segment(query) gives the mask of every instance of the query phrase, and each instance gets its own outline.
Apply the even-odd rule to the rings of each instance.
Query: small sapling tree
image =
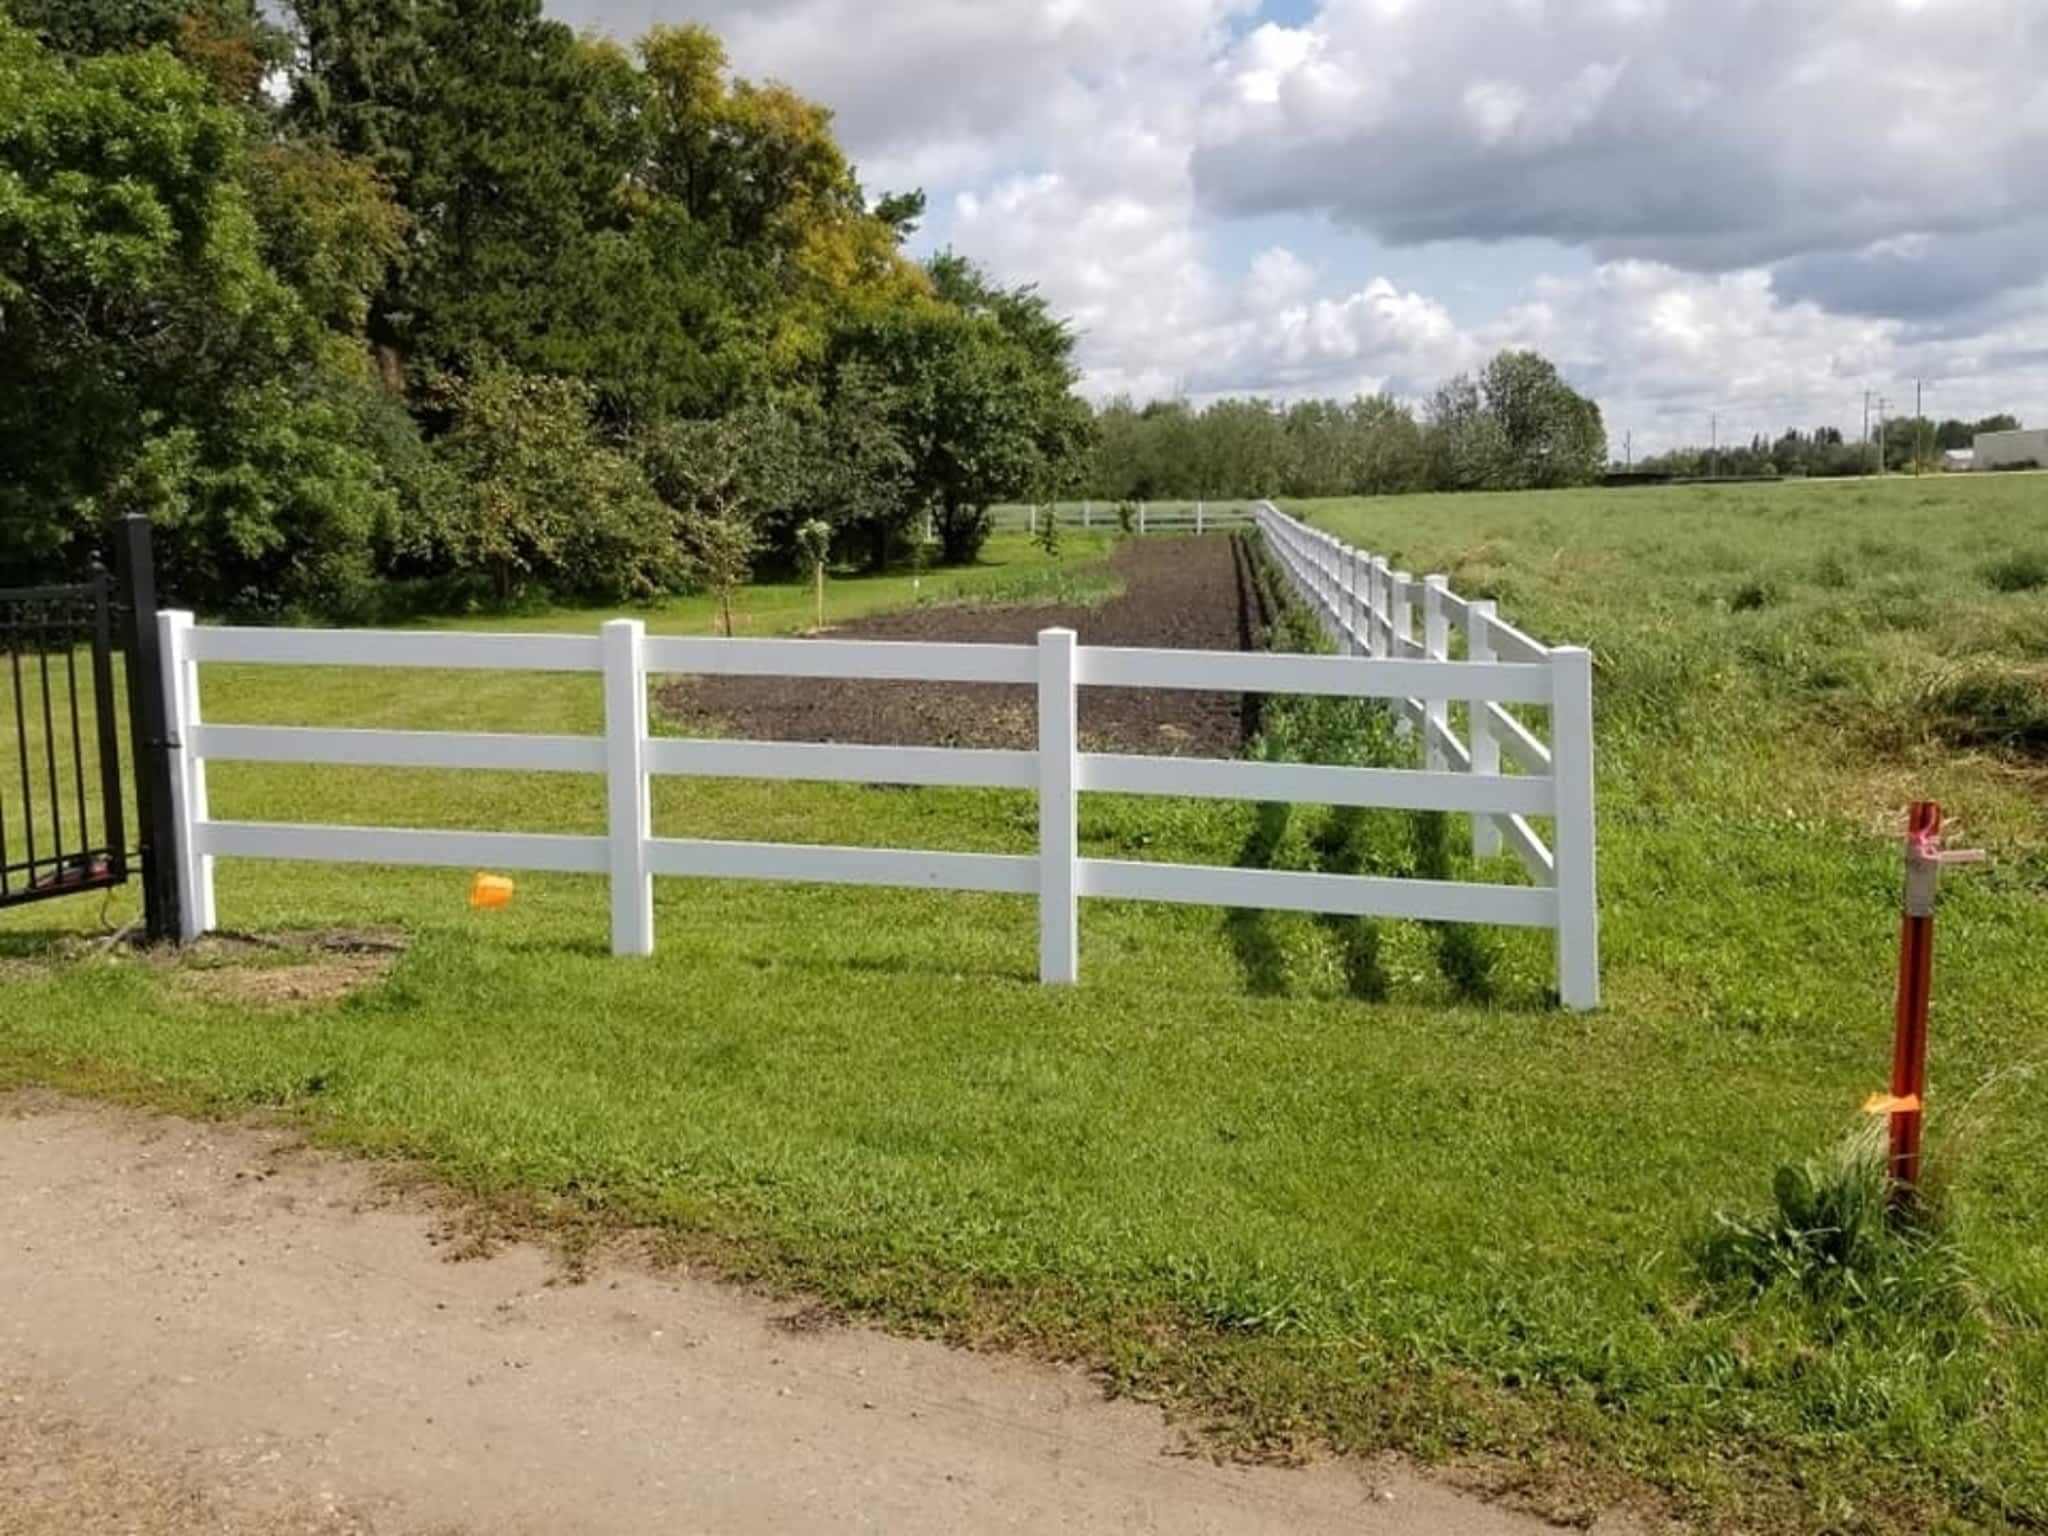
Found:
[[[1044,513],[1037,520],[1032,536],[1034,540],[1049,559],[1058,559],[1061,538],[1056,503],[1047,507]]]
[[[796,531],[797,542],[812,571],[815,599],[815,627],[822,629],[824,625],[824,599],[826,567],[832,533],[831,526],[822,519],[812,518],[801,524]]]
[[[733,634],[732,594],[750,579],[752,561],[758,549],[758,537],[753,527],[734,509],[718,513],[701,513],[690,518],[684,525],[684,545],[691,572],[718,599],[722,632],[729,639]]]

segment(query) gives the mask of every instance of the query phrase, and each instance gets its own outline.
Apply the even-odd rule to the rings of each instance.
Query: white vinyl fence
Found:
[[[1202,533],[1253,528],[1257,510],[1252,502],[1227,500],[1138,502],[1133,507],[1131,531],[1137,534]],[[1116,532],[1120,527],[1115,501],[1087,501],[1007,506],[992,509],[993,527],[1036,534],[1044,520],[1055,517],[1062,528]]]
[[[1544,646],[1498,616],[1492,600],[1467,600],[1450,591],[1447,577],[1393,570],[1387,558],[1360,549],[1259,502],[1257,520],[1268,552],[1343,655],[1369,659],[1419,659],[1435,669],[1431,686],[1393,703],[1405,727],[1421,733],[1425,770],[1491,778],[1517,768],[1523,781],[1542,782],[1551,798],[1540,814],[1553,819],[1552,843],[1546,844],[1525,812],[1497,810],[1472,814],[1473,854],[1481,859],[1511,848],[1532,878],[1557,893],[1557,962],[1560,997],[1571,1007],[1598,1005],[1598,941],[1590,653],[1582,648]],[[1498,698],[1465,682],[1499,662],[1548,667],[1554,679],[1548,743]],[[1450,702],[1465,703],[1469,741],[1455,731]],[[1464,659],[1452,661],[1452,632],[1464,636]]]
[[[585,873],[609,876],[614,952],[644,956],[655,946],[652,883],[656,876],[721,877],[999,892],[1038,897],[1041,979],[1058,984],[1078,980],[1077,909],[1081,896],[1557,928],[1564,1001],[1583,1008],[1597,995],[1589,918],[1564,919],[1562,883],[1533,887],[1176,865],[1081,857],[1076,808],[1081,791],[1424,809],[1514,818],[1557,813],[1552,778],[1156,757],[1080,751],[1076,724],[1079,687],[1104,686],[1409,698],[1445,691],[1490,702],[1554,706],[1564,720],[1582,719],[1585,674],[1581,652],[1471,662],[1080,647],[1072,630],[1046,629],[1032,645],[648,637],[639,621],[615,620],[588,636],[196,627],[186,612],[160,616],[175,753],[175,798],[186,854],[180,875],[188,937],[215,926],[213,862],[220,857]],[[653,674],[727,674],[1036,685],[1039,734],[1035,751],[652,738],[648,732],[648,685]],[[605,734],[587,737],[205,724],[201,711],[201,663],[580,672],[603,677]],[[649,780],[660,775],[1010,788],[1035,791],[1040,811],[1037,853],[1010,855],[665,838],[652,835]],[[604,774],[609,788],[604,835],[348,827],[218,820],[208,810],[209,760]]]

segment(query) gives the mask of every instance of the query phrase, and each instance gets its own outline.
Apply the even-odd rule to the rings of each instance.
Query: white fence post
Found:
[[[167,610],[158,614],[160,652],[168,731],[172,754],[172,801],[180,858],[177,873],[181,913],[180,939],[187,942],[217,927],[213,857],[199,851],[198,829],[209,819],[205,766],[194,745],[194,730],[201,722],[199,674],[196,661],[191,659],[189,640],[195,619],[189,611]]]
[[[1031,504],[1028,510],[1027,528],[1028,533],[1035,536],[1037,530],[1038,510],[1036,504]]]
[[[1198,499],[1195,508],[1195,531],[1198,535],[1204,532],[1204,503]]]
[[[1338,606],[1339,622],[1343,637],[1341,648],[1347,654],[1356,654],[1360,648],[1355,636],[1355,598],[1353,593],[1354,551],[1349,544],[1340,540],[1337,547],[1338,569]]]
[[[1076,634],[1071,629],[1049,628],[1038,633],[1038,705],[1040,968],[1042,982],[1070,984],[1078,981],[1078,760]]]
[[[1569,1009],[1590,1009],[1599,1006],[1600,994],[1594,798],[1594,775],[1591,652],[1579,647],[1562,647],[1552,651],[1552,772],[1557,800],[1553,849],[1556,883],[1556,959],[1559,999]]]
[[[1413,641],[1413,628],[1410,589],[1413,578],[1410,572],[1395,570],[1388,573],[1389,620],[1390,626],[1386,655],[1396,660],[1408,658],[1408,643]],[[1396,736],[1404,739],[1413,733],[1414,725],[1406,700],[1396,700],[1394,704],[1394,725]]]
[[[1439,662],[1448,661],[1448,624],[1443,605],[1443,596],[1449,585],[1448,575],[1435,574],[1424,577],[1424,649],[1428,659]],[[1425,727],[1424,731],[1425,767],[1441,771],[1448,767],[1450,757],[1442,739],[1448,732],[1449,721],[1447,701],[1439,696],[1424,700]]]
[[[1147,523],[1147,504],[1141,501],[1138,508],[1137,530],[1140,535],[1145,534]]]
[[[1371,613],[1368,627],[1371,638],[1368,654],[1385,659],[1390,654],[1389,569],[1387,559],[1374,555],[1370,567],[1368,588]]]
[[[648,706],[643,650],[645,626],[638,620],[618,619],[602,625],[612,943],[614,955],[651,955],[654,947],[652,884],[647,848],[652,832],[647,764]]]
[[[1501,750],[1489,716],[1490,699],[1474,698],[1467,702],[1470,713],[1469,738],[1473,775],[1498,776]],[[1490,626],[1497,612],[1493,600],[1473,600],[1469,606],[1468,661],[1489,662],[1495,659]],[[1472,846],[1474,859],[1486,859],[1499,853],[1502,844],[1499,824],[1492,815],[1476,812],[1472,817]]]
[[[1349,548],[1342,539],[1333,538],[1331,549],[1332,575],[1332,609],[1340,634],[1340,649],[1348,655],[1356,650],[1351,631],[1349,607]]]
[[[1353,630],[1357,641],[1356,649],[1360,655],[1371,656],[1373,647],[1370,599],[1370,556],[1362,550],[1353,548],[1351,570]]]

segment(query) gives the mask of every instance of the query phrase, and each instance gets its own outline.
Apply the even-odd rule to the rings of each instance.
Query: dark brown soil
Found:
[[[1045,627],[1072,627],[1085,645],[1237,651],[1255,648],[1263,622],[1250,553],[1239,537],[1216,535],[1127,540],[1116,548],[1110,563],[1124,581],[1124,592],[1100,607],[937,605],[875,616],[832,630],[833,638],[1030,644]],[[677,678],[659,692],[666,716],[693,729],[715,729],[744,739],[976,747],[1028,747],[1036,741],[1035,697],[1028,686],[847,681],[762,677]],[[1082,689],[1079,728],[1089,749],[1228,757],[1240,749],[1252,724],[1252,704],[1241,694],[1090,687]]]

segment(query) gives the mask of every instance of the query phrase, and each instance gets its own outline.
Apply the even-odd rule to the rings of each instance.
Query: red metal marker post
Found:
[[[1918,1183],[1927,1068],[1928,1022],[1932,975],[1934,916],[1940,870],[1946,865],[1981,863],[1987,858],[1983,850],[1941,850],[1942,811],[1934,802],[1914,802],[1909,813],[1906,840],[1906,872],[1891,1097],[1877,1103],[1890,1114],[1890,1171],[1895,1198],[1906,1198]]]

